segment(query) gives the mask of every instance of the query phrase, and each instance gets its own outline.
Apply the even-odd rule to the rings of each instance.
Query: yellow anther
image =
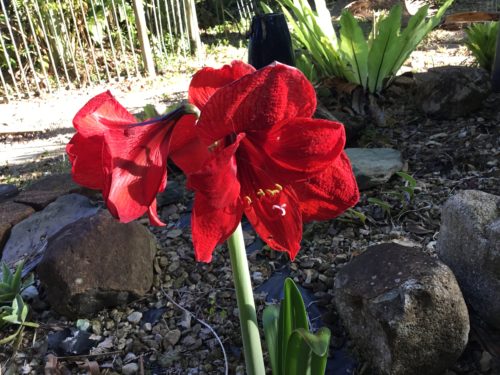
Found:
[[[263,189],[259,189],[256,194],[256,195],[260,197],[265,196],[265,191],[264,193]]]
[[[276,195],[280,193],[280,190],[278,190],[266,189],[266,193],[272,196]]]
[[[248,196],[243,197],[247,200],[248,204],[252,204],[252,199]]]
[[[283,187],[279,184],[275,183],[275,185],[279,191],[282,191],[283,189]]]

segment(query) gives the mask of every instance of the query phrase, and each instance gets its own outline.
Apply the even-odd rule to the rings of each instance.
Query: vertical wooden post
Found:
[[[155,77],[156,73],[153,58],[149,41],[148,36],[148,32],[145,17],[144,9],[142,0],[132,0],[133,5],[137,30],[145,72],[149,77]]]
[[[186,17],[188,24],[187,26],[188,30],[189,37],[191,41],[191,45],[195,54],[199,57],[202,50],[202,46],[198,24],[197,15],[195,5],[195,0],[183,0],[185,12],[186,12]]]

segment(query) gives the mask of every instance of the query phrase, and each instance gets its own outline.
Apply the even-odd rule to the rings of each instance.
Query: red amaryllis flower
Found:
[[[66,147],[72,166],[72,175],[76,182],[89,188],[101,190],[109,211],[122,222],[129,222],[148,212],[152,225],[163,225],[156,212],[156,194],[165,188],[167,179],[166,163],[169,154],[182,160],[184,151],[180,150],[181,144],[171,147],[170,140],[174,125],[181,128],[192,129],[196,120],[195,115],[184,115],[180,110],[150,121],[138,124],[137,119],[116,101],[109,91],[92,98],[76,115],[73,122],[77,132]],[[190,156],[190,165],[196,169],[207,156],[200,147],[198,152]]]
[[[108,91],[93,98],[78,112],[73,121],[77,133],[68,144],[66,149],[72,164],[72,173],[75,181],[88,188],[102,190],[108,208],[113,215],[123,222],[129,222],[141,216],[147,211],[152,225],[163,225],[156,212],[156,194],[165,188],[167,179],[166,172],[167,155],[186,173],[191,173],[199,169],[208,156],[208,149],[201,144],[195,129],[196,116],[176,112],[140,124]],[[205,68],[193,77],[189,90],[189,101],[201,109],[213,93],[221,87],[255,70],[252,66],[237,61],[220,69]]]
[[[226,240],[236,228],[244,212],[257,233],[274,249],[287,252],[293,261],[300,247],[303,219],[310,220],[335,217],[357,202],[359,194],[349,162],[343,151],[345,140],[344,128],[340,123],[323,120],[312,119],[316,104],[315,92],[308,80],[296,69],[280,64],[276,64],[246,75],[214,92],[204,106],[196,128],[203,143],[212,150],[212,154],[201,170],[188,176],[188,185],[196,191],[192,220],[193,241],[197,260],[210,262],[215,245]]]

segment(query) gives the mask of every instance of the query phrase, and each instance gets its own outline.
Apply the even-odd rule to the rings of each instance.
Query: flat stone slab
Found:
[[[70,173],[66,174],[59,174],[46,177],[36,182],[29,186],[14,199],[15,202],[22,203],[31,206],[37,210],[37,211],[42,209],[62,195],[73,193],[83,193],[88,190],[77,184],[73,180]]]
[[[384,183],[388,181],[394,173],[402,170],[403,166],[403,161],[401,153],[397,150],[389,148],[346,148],[345,151],[350,159],[355,176],[360,190],[365,190]]]
[[[89,199],[83,196],[75,194],[71,194],[60,197],[54,202],[50,204],[42,211],[34,213],[26,219],[13,226],[10,236],[4,248],[2,256],[2,261],[13,264],[22,259],[32,260],[43,247],[44,242],[50,237],[69,224],[81,218],[93,215],[97,212],[98,207],[91,203]],[[33,212],[32,208],[28,208]]]
[[[26,218],[35,212],[33,208],[29,206],[23,204],[17,203],[10,201],[0,203],[0,253],[1,255],[1,250],[8,238],[12,227]]]

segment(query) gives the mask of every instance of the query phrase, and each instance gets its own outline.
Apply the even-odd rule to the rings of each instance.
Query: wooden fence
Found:
[[[0,102],[18,98],[27,98],[64,87],[82,87],[98,83],[146,75],[153,75],[181,57],[186,57],[202,48],[196,15],[194,0],[0,0]]]

